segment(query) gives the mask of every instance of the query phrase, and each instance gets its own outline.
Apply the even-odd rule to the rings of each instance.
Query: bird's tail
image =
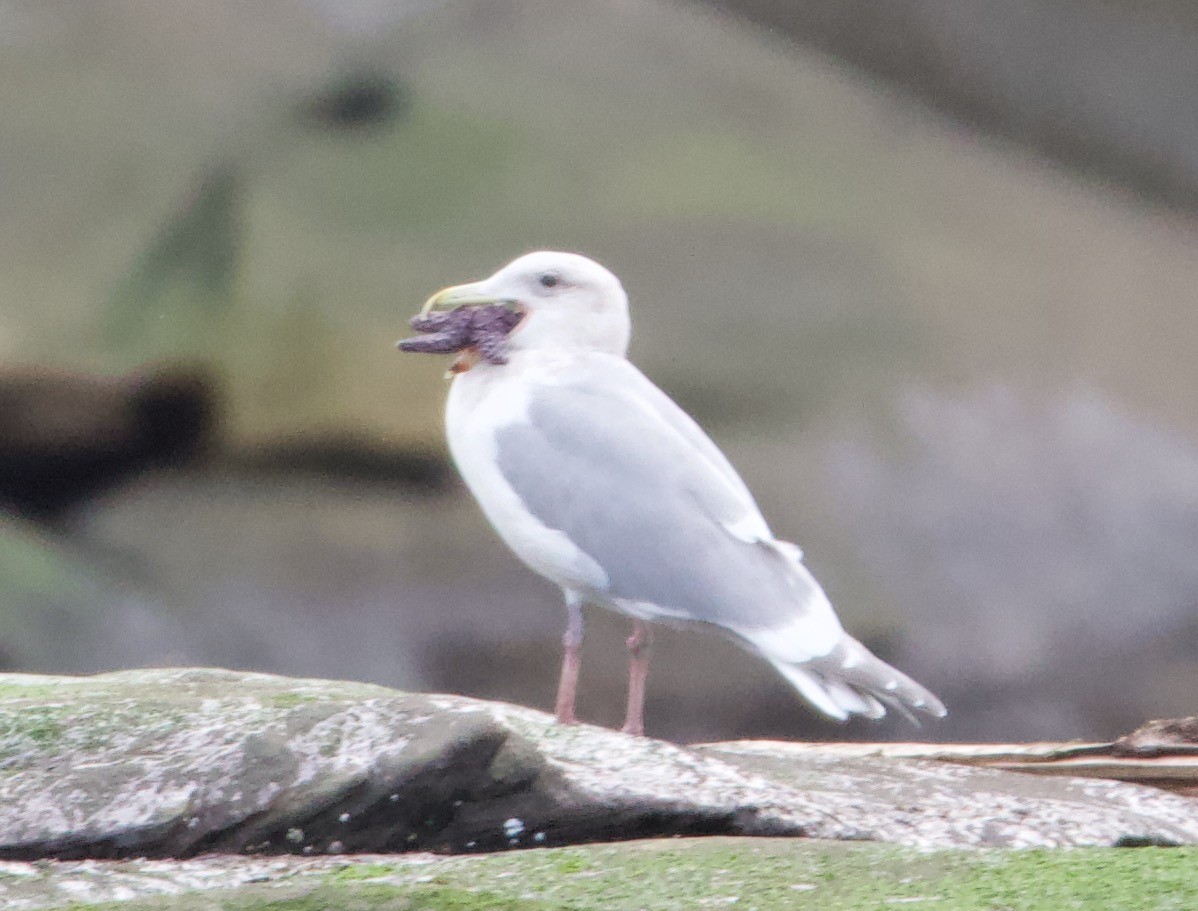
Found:
[[[856,640],[845,634],[840,642],[826,655],[800,662],[791,662],[770,658],[772,664],[811,704],[832,718],[843,720],[856,713],[875,720],[884,717],[888,706],[896,710],[918,726],[915,712],[941,718],[947,714],[946,708],[934,694],[904,674],[875,656]]]

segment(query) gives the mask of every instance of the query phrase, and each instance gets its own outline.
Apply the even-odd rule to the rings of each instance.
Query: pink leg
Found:
[[[626,642],[630,653],[628,696],[626,718],[622,728],[623,732],[640,736],[644,734],[644,705],[646,684],[653,634],[652,627],[643,621],[634,619],[633,631]]]
[[[577,722],[575,714],[575,702],[581,662],[581,648],[584,630],[580,599],[570,593],[566,593],[566,604],[568,615],[567,629],[563,635],[563,659],[555,705],[556,721],[561,724],[573,724]]]
[[[573,724],[577,722],[575,714],[575,703],[580,665],[580,648],[576,646],[565,645],[564,653],[555,705],[556,721],[561,724]]]

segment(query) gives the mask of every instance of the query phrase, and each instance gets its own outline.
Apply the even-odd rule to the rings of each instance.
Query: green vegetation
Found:
[[[6,521],[0,523],[0,579],[4,580],[2,589],[11,598],[50,600],[76,594],[84,587],[84,574],[80,565],[48,538],[29,528]]]
[[[328,874],[327,878],[329,882],[339,884],[356,883],[366,880],[375,880],[395,876],[400,872],[399,865],[388,863],[366,863],[364,864],[352,864]]]
[[[1110,849],[922,852],[870,844],[847,844],[778,839],[712,839],[624,843],[431,860],[397,857],[394,862],[351,863],[330,872],[296,873],[280,881],[231,892],[216,891],[174,898],[101,905],[69,904],[70,909],[212,911],[465,911],[658,911],[729,907],[762,911],[889,911],[906,905],[934,911],[1083,911],[1118,908],[1139,911],[1177,911],[1198,907],[1198,849]]]
[[[36,710],[27,710],[18,715],[0,718],[0,739],[13,734],[27,739],[37,744],[51,744],[57,742],[62,736],[62,726],[45,708]]]
[[[312,694],[300,693],[280,693],[269,696],[270,703],[273,707],[282,709],[293,708],[302,705],[314,703],[319,701],[318,697]]]
[[[127,740],[134,733],[148,742],[169,737],[172,732],[196,722],[193,691],[187,688],[159,692],[158,698],[129,699],[124,682],[112,681],[112,690],[97,686],[94,678],[64,678],[57,684],[23,684],[14,678],[0,679],[0,769],[15,771],[34,753],[85,754],[93,758]],[[264,723],[285,717],[280,712],[324,702],[319,691],[285,692],[265,682],[260,689],[222,700],[220,712],[247,715]],[[339,697],[351,693],[375,694],[374,687],[349,684],[349,689],[333,687]],[[325,755],[336,752],[341,734],[333,732]],[[75,697],[79,688],[86,688],[90,698],[82,702]]]

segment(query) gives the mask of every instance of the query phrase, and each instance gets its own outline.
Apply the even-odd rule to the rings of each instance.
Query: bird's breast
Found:
[[[497,436],[501,430],[516,423],[529,421],[529,404],[536,383],[507,366],[482,365],[453,379],[446,409],[447,440],[455,465],[491,525],[508,546],[530,568],[566,589],[579,590],[604,590],[608,584],[607,575],[592,558],[580,550],[561,530],[548,527],[533,514],[500,471]]]

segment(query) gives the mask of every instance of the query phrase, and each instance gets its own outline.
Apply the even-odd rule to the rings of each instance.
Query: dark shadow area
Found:
[[[307,476],[333,482],[348,481],[400,486],[419,493],[434,494],[444,493],[458,483],[445,454],[438,452],[420,452],[403,450],[350,434],[326,434],[310,433],[288,440],[229,453],[220,458],[222,466],[268,479],[292,476]]]
[[[104,491],[144,471],[193,463],[212,448],[217,430],[220,400],[216,379],[202,367],[167,368],[134,377],[112,378],[33,367],[7,367],[0,375],[0,504],[21,516],[50,522]]]

